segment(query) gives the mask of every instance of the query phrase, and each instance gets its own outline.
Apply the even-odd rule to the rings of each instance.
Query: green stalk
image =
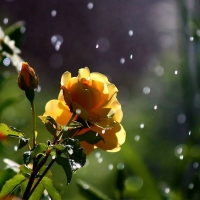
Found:
[[[33,147],[37,146],[36,145],[37,130],[36,129],[36,117],[35,106],[33,101],[30,101],[31,105],[32,112],[33,126]]]

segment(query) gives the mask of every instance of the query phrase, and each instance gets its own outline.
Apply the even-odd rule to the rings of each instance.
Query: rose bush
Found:
[[[48,115],[53,117],[58,124],[65,125],[71,118],[73,111],[89,125],[77,133],[80,135],[84,134],[90,130],[97,132],[104,140],[99,141],[95,144],[92,144],[85,141],[80,142],[88,155],[94,148],[98,147],[104,150],[111,151],[118,151],[125,140],[125,131],[120,123],[122,119],[123,115],[122,109],[120,104],[117,99],[117,94],[118,90],[114,84],[110,83],[105,75],[96,72],[90,73],[90,71],[87,67],[79,69],[78,77],[71,77],[71,72],[66,72],[62,75],[61,80],[61,90],[58,96],[58,100],[51,100],[46,104],[44,116]]]

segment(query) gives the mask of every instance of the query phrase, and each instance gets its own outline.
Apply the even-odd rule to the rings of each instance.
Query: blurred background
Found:
[[[60,78],[63,72],[70,71],[73,76],[77,76],[78,69],[87,66],[93,72],[97,71],[106,75],[119,89],[118,98],[123,107],[124,117],[122,123],[127,133],[127,139],[120,152],[114,153],[104,152],[98,149],[89,155],[86,166],[76,172],[70,185],[66,185],[66,179],[62,170],[59,166],[54,166],[52,169],[56,187],[64,199],[94,199],[92,192],[87,192],[90,184],[111,199],[135,199],[158,200],[162,199],[175,200],[200,200],[199,188],[200,132],[199,120],[200,98],[199,88],[200,42],[200,2],[196,0],[117,0],[113,1],[105,0],[100,1],[96,0],[89,1],[83,0],[42,1],[20,0],[0,0],[0,25],[4,31],[15,23],[21,21],[22,25],[15,33],[9,35],[14,40],[16,45],[21,51],[20,57],[36,70],[40,80],[40,86],[36,95],[36,107],[37,115],[42,115],[47,101],[57,98],[60,86]],[[0,68],[0,121],[18,128],[31,138],[32,124],[30,106],[23,93],[16,85],[17,73],[16,67],[2,56]],[[16,152],[12,145],[17,142],[13,140],[13,144],[5,143],[0,146],[0,167],[1,171],[0,186],[12,175],[11,171],[3,172],[4,167],[3,158],[9,158],[22,164],[22,150]],[[39,134],[38,140],[45,143],[48,134],[38,118],[37,125]]]

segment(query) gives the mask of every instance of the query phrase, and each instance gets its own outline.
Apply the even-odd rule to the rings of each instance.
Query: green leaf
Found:
[[[43,180],[42,178],[41,182],[44,186],[52,200],[61,200],[61,197],[57,190],[55,188],[53,184],[53,183],[52,179],[51,179],[47,177],[43,177]]]
[[[3,135],[13,137],[20,138],[24,138],[24,134],[19,130],[18,131],[15,127],[9,126],[3,123],[1,123],[0,126],[0,134]]]
[[[83,148],[80,145],[80,144],[79,140],[70,138],[68,138],[64,140],[63,143],[67,147],[69,160],[73,171],[75,171],[80,168],[84,166],[86,161],[86,155]]]
[[[21,174],[19,173],[17,174],[12,178],[5,183],[0,193],[0,197],[2,197],[9,194],[19,186],[22,182],[26,180],[26,178]]]
[[[42,143],[41,143],[37,144],[37,145],[32,151],[31,156],[32,158],[36,156],[36,155],[43,154],[46,152],[47,148],[48,148],[46,144]]]
[[[24,145],[25,147],[28,142],[30,140],[26,138],[21,138],[19,141],[18,150],[24,147]]]
[[[90,130],[91,131],[89,131],[85,133],[80,135],[76,135],[74,138],[74,139],[78,139],[80,141],[85,141],[89,143],[90,144],[95,144],[102,140],[104,141],[104,138],[99,134],[95,132]]]
[[[93,186],[92,186],[88,184],[85,181],[79,180],[78,179],[77,184],[78,186],[82,195],[88,199],[103,200],[110,200],[110,198],[108,197],[103,193]]]
[[[75,129],[79,128],[83,126],[80,122],[74,121],[73,121],[69,124],[68,128],[71,129]]]
[[[57,156],[56,159],[57,164],[61,165],[64,170],[67,177],[67,183],[68,185],[71,181],[72,175],[72,169],[70,163],[68,159],[60,156]]]
[[[46,129],[53,135],[55,136],[57,132],[57,128],[58,126],[55,120],[50,116],[39,116],[39,117],[45,125]]]
[[[33,150],[24,152],[23,156],[24,160],[24,162],[27,166],[29,164],[32,159],[36,156],[40,154],[44,154],[47,149],[47,145],[43,143],[39,143]]]
[[[32,169],[25,165],[21,165],[20,168],[20,173],[24,175],[26,177],[30,177],[31,171],[32,173]]]
[[[62,152],[67,151],[67,146],[66,146],[62,144],[56,144],[58,145],[54,145],[53,148]]]

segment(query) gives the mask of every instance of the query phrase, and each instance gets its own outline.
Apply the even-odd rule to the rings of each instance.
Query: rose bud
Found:
[[[39,80],[37,75],[34,69],[30,67],[28,63],[27,62],[23,62],[22,65],[22,67],[20,71],[19,70],[18,78],[17,83],[18,81],[18,85],[21,89],[26,91],[27,90],[33,90],[38,87],[38,84]]]

